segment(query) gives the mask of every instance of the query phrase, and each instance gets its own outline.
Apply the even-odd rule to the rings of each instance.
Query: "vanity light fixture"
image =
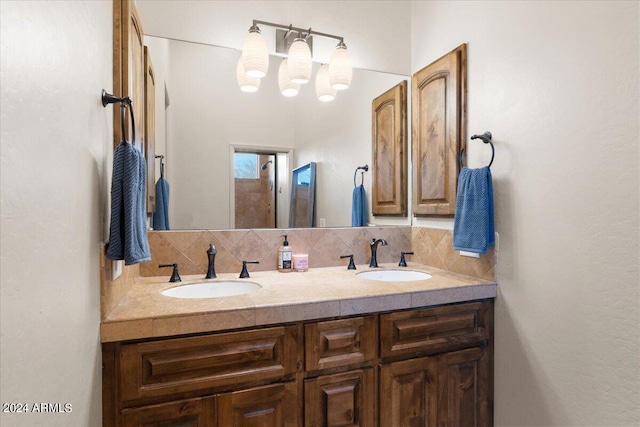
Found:
[[[260,30],[255,23],[253,24],[245,38],[242,51],[242,64],[247,75],[251,77],[261,78],[265,76],[268,69],[269,57],[266,42],[262,36]]]
[[[317,72],[315,86],[317,96],[320,101],[325,102],[329,102],[334,100],[337,92],[337,90],[332,87],[330,83],[330,69],[328,64],[323,64]]]
[[[286,47],[297,32],[297,36],[289,48],[287,59],[281,63],[278,72],[278,81],[281,93],[285,96],[295,96],[299,91],[301,84],[305,84],[311,79],[312,63],[312,55],[310,47],[312,35],[336,39],[338,43],[328,65],[321,66],[316,77],[316,92],[321,101],[329,101],[334,99],[336,95],[336,90],[343,90],[348,88],[352,79],[352,70],[351,61],[343,37],[326,33],[318,32],[306,29],[263,21],[254,20],[244,41],[241,60],[238,66],[238,82],[244,91],[257,91],[260,83],[242,84],[246,77],[262,79],[266,74],[268,69],[268,53],[265,40],[262,36],[258,25],[265,25],[282,29],[287,31],[277,30],[276,50],[280,53],[286,53]],[[241,64],[245,72],[241,73]]]
[[[332,87],[337,90],[344,90],[348,88],[351,82],[352,76],[352,69],[351,62],[347,48],[343,41],[340,41],[336,48],[336,50],[332,53],[329,65],[329,78]]]
[[[236,75],[238,84],[241,90],[245,92],[255,92],[259,90],[260,84],[260,78],[256,77],[252,77],[247,74],[244,69],[243,64],[242,58],[240,58],[237,65]]]
[[[302,37],[297,37],[289,49],[288,64],[288,71],[291,82],[299,84],[306,84],[310,80],[312,68],[312,59],[311,52],[307,43],[306,39]]]
[[[281,63],[279,68],[278,77],[279,88],[283,96],[287,97],[291,97],[296,96],[299,92],[300,88],[300,84],[295,83],[291,81],[289,77],[288,64],[288,59],[285,58]]]

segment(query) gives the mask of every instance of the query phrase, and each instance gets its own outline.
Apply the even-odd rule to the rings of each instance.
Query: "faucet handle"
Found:
[[[412,255],[415,253],[413,252],[407,252],[401,251],[401,257],[398,266],[403,267],[407,267],[407,264],[405,259],[405,255]]]
[[[158,267],[160,268],[173,267],[172,275],[169,281],[170,282],[180,282],[181,280],[178,270],[178,266],[177,262],[172,264],[159,264]]]
[[[348,270],[356,270],[356,268],[353,257],[355,255],[351,254],[349,255],[343,255],[339,257],[342,259],[347,258],[351,258],[350,259],[348,267]]]
[[[250,276],[247,269],[247,264],[259,264],[259,261],[249,261],[243,260],[242,263],[242,270],[240,274],[239,278],[250,278]]]

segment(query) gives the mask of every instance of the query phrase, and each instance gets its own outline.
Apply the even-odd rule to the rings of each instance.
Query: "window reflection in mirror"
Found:
[[[258,166],[258,153],[234,153],[234,175],[236,179],[259,179]]]

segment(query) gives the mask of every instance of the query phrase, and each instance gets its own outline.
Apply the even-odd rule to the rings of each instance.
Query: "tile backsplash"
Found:
[[[216,268],[217,273],[240,273],[242,260],[258,260],[260,264],[251,266],[250,271],[275,270],[278,250],[283,241],[281,235],[286,233],[295,253],[308,253],[310,268],[348,265],[348,259],[340,259],[340,255],[353,254],[357,265],[369,263],[370,253],[369,244],[372,238],[384,238],[389,244],[378,248],[378,259],[380,263],[398,262],[401,251],[413,251],[414,255],[406,259],[441,269],[488,280],[495,280],[495,261],[496,253],[493,246],[479,258],[462,257],[452,246],[452,231],[444,229],[404,226],[344,228],[221,230],[207,231],[152,231],[148,233],[152,258],[151,262],[124,267],[122,276],[115,280],[111,281],[111,262],[105,258],[103,249],[100,254],[101,266],[101,311],[104,320],[128,291],[138,276],[170,276],[170,269],[160,269],[157,264],[178,263],[181,274],[205,274],[208,262],[206,251],[211,243],[217,247]]]
[[[382,238],[388,241],[388,246],[378,248],[378,259],[379,263],[398,262],[402,251],[412,251],[416,254],[407,261],[415,261],[441,269],[494,281],[495,252],[492,246],[481,258],[464,257],[452,248],[452,230],[421,227],[401,226],[346,228],[282,229],[225,230],[201,231],[149,231],[149,241],[153,261],[140,264],[140,275],[145,276],[157,276],[170,275],[170,269],[159,269],[157,264],[178,263],[181,274],[206,274],[208,260],[206,252],[211,243],[217,247],[216,271],[220,273],[240,273],[242,260],[255,260],[261,263],[250,267],[252,271],[276,270],[278,249],[282,244],[282,235],[287,234],[294,253],[308,253],[310,268],[347,265],[348,260],[340,259],[341,255],[353,254],[356,264],[369,263],[370,253],[369,242],[374,238]]]
[[[413,260],[420,263],[453,272],[457,273],[489,280],[495,280],[495,263],[496,255],[494,246],[489,247],[486,253],[477,258],[473,258],[460,255],[460,251],[453,251],[453,238],[451,230],[434,228],[418,227],[413,227],[411,231],[412,237],[412,247],[415,254]]]
[[[141,264],[140,269],[141,276],[154,276],[169,275],[170,271],[158,268],[158,264],[171,263],[178,263],[180,274],[206,274],[208,261],[206,252],[210,244],[214,244],[217,250],[215,264],[217,273],[240,273],[242,260],[257,260],[260,264],[250,266],[251,271],[276,270],[278,250],[283,241],[282,235],[286,234],[294,253],[309,253],[309,264],[310,268],[347,265],[349,260],[339,259],[341,255],[353,254],[356,264],[368,263],[370,254],[369,243],[372,238],[381,238],[389,242],[388,246],[378,248],[378,262],[393,262],[399,260],[400,251],[411,251],[411,227],[393,227],[335,228],[291,229],[267,229],[204,231],[149,231],[149,242],[153,261]]]

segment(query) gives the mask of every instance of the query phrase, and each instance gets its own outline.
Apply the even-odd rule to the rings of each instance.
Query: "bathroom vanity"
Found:
[[[173,286],[162,278],[141,278],[102,324],[104,425],[133,426],[422,426],[493,425],[493,299],[496,295],[496,283],[420,265],[409,265],[409,269],[431,273],[432,279],[406,282],[384,282],[362,279],[343,267],[317,268],[305,273],[282,274],[271,271],[252,273],[251,280],[262,287],[253,293],[225,298],[179,299],[162,296],[161,291]],[[202,279],[198,277],[183,277],[184,283]],[[235,279],[236,275],[221,275],[223,279]]]

